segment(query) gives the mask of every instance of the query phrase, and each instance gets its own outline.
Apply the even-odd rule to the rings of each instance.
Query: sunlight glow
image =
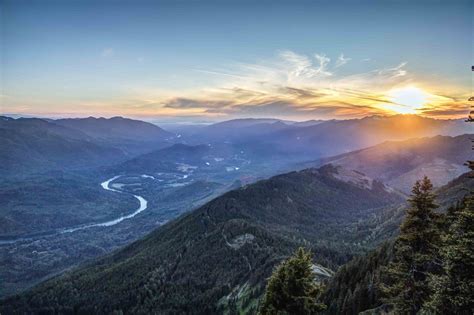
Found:
[[[389,98],[394,104],[389,108],[395,111],[402,114],[414,114],[419,109],[423,108],[427,101],[428,94],[424,91],[416,87],[411,86],[392,90],[388,93]]]

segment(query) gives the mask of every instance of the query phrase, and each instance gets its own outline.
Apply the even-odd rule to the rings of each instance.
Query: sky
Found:
[[[369,115],[416,114],[439,118],[464,117],[468,111],[468,99],[472,92],[473,36],[473,1],[467,1],[230,1],[46,1],[0,0],[0,113],[65,117],[104,116],[124,116],[163,121],[211,121],[247,117],[271,117],[296,120],[357,118]]]

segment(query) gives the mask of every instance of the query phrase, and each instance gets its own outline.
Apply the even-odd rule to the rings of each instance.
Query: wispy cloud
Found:
[[[305,119],[320,118],[324,119],[361,117],[374,114],[392,114],[396,109],[406,105],[396,103],[390,96],[390,90],[411,86],[421,86],[426,93],[427,101],[422,108],[416,109],[419,114],[440,117],[449,117],[464,114],[466,105],[462,102],[465,96],[449,92],[442,92],[434,89],[430,92],[429,86],[410,71],[408,63],[401,61],[393,65],[369,68],[369,58],[355,61],[341,53],[334,57],[318,52],[307,55],[288,50],[284,50],[276,53],[273,57],[253,63],[229,63],[215,68],[207,69],[195,68],[190,70],[202,74],[204,82],[213,82],[198,89],[167,91],[152,88],[139,90],[125,102],[109,106],[111,112],[119,107],[122,111],[138,112],[143,115],[166,117],[197,117],[206,118],[213,117],[226,118],[252,116],[268,116],[292,119]],[[113,56],[116,52],[111,48],[106,48],[102,53],[103,58]],[[354,63],[354,67],[342,67],[349,62]],[[367,69],[363,72],[352,70],[358,68]]]
[[[245,79],[247,77],[236,74],[228,73],[221,71],[216,71],[200,69],[193,69],[194,71],[203,73],[216,75],[232,77],[237,78],[241,78]]]
[[[331,76],[332,74],[327,68],[330,61],[330,58],[323,54],[315,54],[314,57],[314,62],[310,57],[303,55],[298,54],[292,51],[287,50],[280,53],[280,58],[285,62],[285,68],[279,69],[274,67],[273,70],[281,70],[287,73],[287,78],[288,82],[293,82],[297,80],[306,79],[313,79],[319,77]],[[314,63],[316,60],[316,66]]]
[[[233,102],[221,100],[223,101],[202,100],[183,98],[173,98],[163,103],[166,108],[183,109],[198,108],[205,109],[209,109],[214,108],[223,109],[228,106]]]
[[[335,65],[336,68],[340,67],[344,65],[353,59],[344,57],[344,54],[341,54],[338,58]]]
[[[389,74],[393,77],[402,77],[406,75],[407,73],[406,69],[405,71],[405,67],[407,64],[407,62],[402,62],[397,66],[392,68],[380,70],[379,73],[382,74]]]

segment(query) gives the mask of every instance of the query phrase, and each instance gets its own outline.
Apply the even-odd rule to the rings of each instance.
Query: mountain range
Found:
[[[189,141],[202,143],[220,141],[225,141],[235,143],[262,143],[271,144],[272,149],[278,151],[285,151],[287,155],[294,155],[308,159],[326,157],[349,152],[392,140],[406,140],[411,138],[428,137],[439,135],[454,136],[472,132],[463,120],[440,120],[413,115],[395,115],[393,116],[372,116],[359,119],[319,121],[312,121],[301,123],[267,119],[241,119],[228,121],[197,129],[194,134],[183,139]]]
[[[244,119],[228,121],[199,128],[191,135],[181,137],[150,123],[118,117],[108,119],[102,118],[62,119],[56,120],[32,118],[18,118],[0,117],[0,136],[1,140],[0,161],[0,175],[13,176],[58,169],[62,170],[91,168],[116,164],[140,155],[161,149],[176,143],[192,145],[219,145],[228,152],[231,145],[236,153],[242,151],[253,154],[249,160],[264,159],[271,159],[273,163],[285,164],[328,157],[364,148],[391,140],[400,140],[439,135],[452,136],[470,132],[462,120],[438,120],[411,115],[399,115],[386,117],[375,116],[349,120],[313,121],[302,123],[283,121],[272,119]]]
[[[24,176],[25,174],[57,169],[72,169],[99,166],[119,161],[125,158],[125,153],[116,148],[97,144],[93,138],[80,131],[64,127],[41,119],[31,118],[25,118],[13,119],[1,116],[0,121],[0,173],[4,176]]]
[[[22,176],[26,174],[51,170],[69,170],[90,168],[113,164],[127,159],[139,154],[167,145],[168,138],[173,138],[171,134],[150,123],[117,117],[107,119],[101,118],[67,119],[56,120],[32,118],[22,118],[14,119],[0,115],[0,173],[4,176]]]
[[[438,190],[443,209],[461,199],[469,186],[464,163],[470,156],[470,131],[462,120],[438,120],[410,115],[400,115],[338,121],[312,121],[300,123],[273,119],[246,119],[229,121],[170,133],[153,124],[122,118],[49,119],[0,117],[0,199],[0,237],[7,243],[0,242],[0,275],[6,287],[0,286],[0,294],[7,295],[20,291],[80,263],[85,264],[0,303],[0,312],[93,312],[224,313],[228,314],[254,312],[273,267],[299,246],[309,247],[315,254],[314,265],[326,279],[351,259],[365,254],[396,234],[405,209],[405,200],[414,181],[425,175],[431,177]],[[137,209],[137,195],[147,202],[147,210],[117,225],[69,233],[57,233],[65,229],[112,220],[119,216],[128,215]],[[111,191],[100,185],[109,179]]]

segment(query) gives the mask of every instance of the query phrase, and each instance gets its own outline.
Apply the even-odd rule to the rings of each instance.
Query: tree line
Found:
[[[406,211],[405,219],[400,228],[400,233],[393,246],[385,246],[384,255],[372,255],[370,263],[374,266],[373,258],[387,260],[374,281],[373,274],[365,274],[372,279],[362,279],[357,285],[354,291],[339,287],[346,293],[344,299],[329,304],[339,314],[357,314],[369,305],[380,306],[397,314],[474,314],[474,196],[472,192],[461,202],[449,208],[445,214],[438,213],[432,182],[426,177],[414,184],[409,202],[410,206]],[[316,282],[311,266],[311,254],[300,247],[295,254],[276,268],[268,283],[263,301],[260,308],[260,314],[310,314],[331,313],[323,298],[325,289]],[[369,280],[376,288],[369,297],[361,292],[368,292]],[[362,266],[356,266],[348,277],[356,277],[358,267],[368,271]],[[387,247],[392,251],[389,256],[385,255]],[[363,289],[360,284],[365,284]]]

